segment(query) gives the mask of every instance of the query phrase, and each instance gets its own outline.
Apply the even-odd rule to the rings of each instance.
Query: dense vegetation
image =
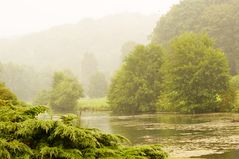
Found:
[[[158,111],[165,112],[194,113],[229,112],[239,112],[239,55],[239,31],[238,27],[239,21],[239,0],[182,0],[179,4],[174,6],[166,15],[161,18],[153,32],[151,44],[145,45],[139,45],[133,41],[126,42],[125,40],[138,40],[138,35],[132,35],[133,39],[128,38],[129,31],[138,34],[135,24],[121,32],[114,34],[106,28],[111,27],[108,21],[112,21],[117,31],[123,25],[117,19],[130,23],[140,20],[139,16],[132,16],[128,22],[116,16],[103,20],[105,24],[91,20],[82,21],[79,28],[72,26],[55,28],[49,31],[46,36],[39,33],[15,40],[0,40],[0,54],[4,60],[11,60],[15,62],[27,63],[38,67],[61,68],[71,68],[78,76],[74,76],[71,72],[55,72],[50,89],[51,73],[40,73],[30,67],[11,64],[0,64],[0,78],[5,84],[0,83],[0,158],[13,159],[84,159],[105,158],[150,159],[166,159],[167,155],[159,145],[129,147],[127,139],[119,135],[106,134],[97,129],[80,128],[78,117],[74,115],[62,115],[58,121],[41,118],[41,114],[49,111],[48,105],[56,113],[64,113],[89,110],[111,110],[117,114],[126,114],[149,113]],[[104,98],[106,94],[108,85],[107,78],[111,73],[122,61],[122,65],[113,77],[108,94],[108,99]],[[44,90],[38,94],[34,103],[47,106],[33,106],[18,100],[17,96],[24,100],[31,100],[39,90]],[[18,54],[26,52],[21,58],[13,58]],[[12,88],[17,94],[12,93],[6,86]],[[140,25],[144,28],[148,26],[147,22],[142,22],[146,26]],[[80,99],[84,95],[91,98]],[[92,35],[84,32],[89,29]],[[47,44],[49,39],[55,42]],[[78,78],[82,78],[82,83],[79,82]],[[89,48],[93,53],[87,53]],[[21,46],[26,43],[27,48]],[[103,72],[98,66],[98,61]],[[121,56],[119,52],[121,46]]]
[[[211,112],[228,111],[232,110],[232,106],[231,102],[233,99],[228,92],[229,88],[229,77],[230,77],[228,64],[226,59],[223,53],[219,50],[215,49],[212,40],[205,34],[201,34],[185,33],[172,41],[168,50],[168,58],[167,62],[165,66],[164,93],[160,98],[159,103],[160,110],[167,111],[173,111],[187,113],[200,113]]]
[[[162,111],[171,111],[185,113],[204,113],[213,112],[232,111],[235,107],[235,90],[230,85],[230,76],[228,64],[223,52],[215,48],[212,39],[209,38],[207,34],[186,33],[174,39],[169,46],[164,49],[154,45],[136,47],[134,51],[130,53],[123,63],[122,67],[115,76],[112,82],[108,96],[110,105],[114,113],[129,113],[133,114],[143,112],[153,112],[157,110]]]
[[[112,135],[103,133],[96,129],[84,129],[74,125],[75,117],[71,115],[64,116],[58,121],[40,119],[36,116],[47,111],[47,108],[43,106],[30,106],[16,100],[16,96],[3,85],[0,85],[0,111],[1,115],[0,120],[0,157],[6,159],[14,159],[18,158],[31,159],[61,159],[106,158],[139,158],[146,159],[150,158],[155,159],[163,159],[167,157],[167,154],[162,151],[160,147],[156,145],[154,146],[128,147],[121,145],[128,140],[118,135]]]
[[[238,69],[239,67],[238,62],[239,58],[238,54],[239,48],[239,32],[238,28],[239,16],[239,0],[183,0],[179,4],[174,6],[166,15],[161,18],[153,32],[152,37],[152,43],[166,44],[175,37],[185,32],[207,32],[210,36],[214,38],[216,42],[216,46],[224,51],[229,61],[230,66],[232,75],[238,73]]]
[[[5,101],[10,101],[11,103],[16,104],[17,102],[17,98],[15,94],[14,94],[7,88],[6,87],[4,84],[0,83],[0,100],[3,104]]]
[[[146,58],[138,59],[138,63],[126,60],[137,53],[131,52],[128,58],[127,57],[122,67],[115,76],[112,83],[109,94],[109,102],[114,112],[120,113],[124,112],[131,113],[145,112],[154,110],[149,108],[156,108],[160,111],[173,111],[185,113],[199,113],[229,111],[238,111],[238,90],[236,77],[230,80],[229,70],[234,76],[238,71],[238,64],[239,60],[238,51],[239,31],[237,28],[239,4],[237,0],[193,0],[182,0],[179,4],[174,6],[168,13],[161,18],[152,34],[152,43],[161,45],[164,48],[163,53],[165,57],[158,66],[156,75],[161,79],[155,78],[157,82],[162,86],[152,90],[152,96],[145,98],[149,94],[147,89],[142,92],[148,92],[140,94],[138,90],[142,90],[148,86],[145,82],[135,82],[134,78],[138,78],[138,70],[142,75],[146,69],[146,72],[155,71],[154,69],[146,66],[150,66],[152,62]],[[126,65],[132,65],[141,69],[131,71]],[[152,79],[148,78],[143,79],[151,83]],[[141,67],[141,61],[143,61],[145,67]],[[213,40],[208,37],[207,34],[214,39]],[[157,98],[157,104],[154,103]],[[147,101],[148,104],[143,103]],[[230,67],[228,68],[228,62]]]
[[[156,102],[161,90],[161,82],[162,78],[160,70],[161,65],[163,60],[162,50],[159,46],[155,45],[149,45],[147,46],[139,45],[125,58],[124,62],[121,68],[117,73],[112,81],[108,96],[110,105],[114,113],[133,113],[152,112],[156,112]]]
[[[83,90],[81,85],[79,81],[72,73],[68,71],[63,71],[65,72],[55,72],[53,78],[52,85],[50,90],[45,90],[41,91],[35,100],[35,104],[40,104],[49,105],[52,109],[54,112],[63,113],[72,112],[74,111],[77,104],[78,99],[83,96]]]
[[[72,112],[76,106],[77,104],[77,100],[83,95],[83,91],[82,87],[77,78],[72,75],[71,73],[67,72],[56,72],[53,78],[52,89],[50,92],[50,96],[49,103],[52,109],[56,111],[57,112]]]

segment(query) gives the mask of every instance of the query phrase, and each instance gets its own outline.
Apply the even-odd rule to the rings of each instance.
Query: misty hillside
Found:
[[[90,53],[94,54],[98,62],[99,69],[108,74],[111,74],[119,66],[121,54],[120,50],[123,44],[129,41],[133,41],[139,43],[146,43],[159,17],[157,15],[147,16],[139,14],[127,13],[117,15],[107,16],[100,19],[85,19],[76,24],[70,24],[54,27],[48,30],[31,34],[13,39],[4,39],[0,40],[0,54],[1,58],[0,61],[31,65],[42,68],[55,69],[59,69],[64,68],[73,70],[76,74],[80,74],[81,61],[82,57],[85,53]]]

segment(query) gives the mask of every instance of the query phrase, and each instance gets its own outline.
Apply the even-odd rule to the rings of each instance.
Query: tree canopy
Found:
[[[83,90],[81,85],[76,77],[74,76],[69,72],[55,72],[53,79],[52,88],[50,91],[49,95],[50,95],[49,99],[49,103],[53,110],[57,112],[72,112],[77,104],[77,100],[81,97],[83,96]]]
[[[130,53],[124,61],[121,69],[117,72],[112,81],[108,95],[109,102],[112,107],[113,112],[118,113],[131,113],[131,114],[143,112],[153,112],[157,110],[155,104],[160,93],[161,89],[161,78],[162,80],[160,69],[162,62],[163,54],[162,50],[159,46],[155,45],[149,45],[147,46],[139,45]]]
[[[186,113],[195,113],[216,112],[220,111],[226,107],[226,110],[230,109],[230,104],[226,97],[226,94],[229,88],[229,68],[225,57],[223,53],[219,50],[214,48],[212,40],[205,34],[184,33],[186,34],[181,35],[176,38],[171,42],[170,47],[168,53],[167,63],[164,69],[168,69],[164,80],[165,83],[164,88],[164,96],[160,97],[159,104],[162,109],[170,109],[174,111]],[[169,101],[169,105],[165,104]]]
[[[239,58],[238,54],[239,50],[239,31],[238,27],[239,23],[239,1],[237,0],[182,0],[179,4],[174,6],[167,14],[160,19],[152,35],[152,43],[167,43],[175,37],[185,32],[196,32],[198,33],[203,32],[207,32],[211,37],[215,39],[216,46],[224,51],[228,59],[232,74],[238,73],[239,66],[238,64]]]

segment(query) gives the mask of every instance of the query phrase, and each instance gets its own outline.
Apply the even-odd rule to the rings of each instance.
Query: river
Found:
[[[81,126],[89,128],[98,128],[105,132],[123,135],[131,141],[132,145],[153,144],[161,144],[164,150],[168,152],[173,157],[202,157],[206,159],[239,159],[239,114],[216,114],[194,115],[170,114],[149,114],[129,116],[114,116],[109,113],[111,112],[83,112],[81,115]]]

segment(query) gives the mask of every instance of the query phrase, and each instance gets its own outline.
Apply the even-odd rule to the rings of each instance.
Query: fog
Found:
[[[16,0],[11,0],[7,1],[0,1],[0,61],[2,64],[2,71],[1,80],[16,93],[19,98],[26,100],[32,100],[37,93],[48,86],[52,77],[45,74],[51,75],[55,70],[70,70],[80,79],[86,88],[88,79],[92,74],[83,70],[83,68],[92,67],[96,69],[92,72],[102,72],[109,82],[109,80],[120,65],[122,60],[122,46],[126,43],[131,42],[144,44],[148,42],[151,34],[160,16],[168,11],[172,5],[177,3],[178,0],[165,1],[151,0],[152,1],[142,0],[138,1],[134,0],[125,1],[107,0],[100,1],[92,0],[88,1],[78,0],[50,0],[24,0],[20,1]],[[96,59],[97,66],[91,66],[82,60],[85,54],[92,54],[92,57]],[[14,68],[24,70],[32,70],[27,72],[14,74]],[[39,77],[43,76],[44,79],[34,79],[31,74],[38,74]],[[24,85],[33,85],[24,88],[27,90],[22,90]],[[43,87],[35,87],[38,83]],[[3,66],[11,66],[11,69]]]
[[[0,32],[0,38],[7,37],[14,37],[17,35],[23,35],[27,33],[34,32],[42,31],[54,26],[59,25],[73,23],[77,23],[81,20],[85,18],[101,18],[105,16],[127,12],[135,12],[149,15],[150,14],[158,14],[160,15],[165,13],[169,10],[172,5],[179,2],[179,0],[120,0],[103,0],[99,1],[95,0],[86,0],[88,1],[80,0],[22,0],[0,0],[0,17],[1,21]]]
[[[239,28],[239,0],[62,0],[0,0],[0,148],[0,158],[64,159],[89,158],[133,158],[188,159],[192,158],[209,159],[239,159]]]

